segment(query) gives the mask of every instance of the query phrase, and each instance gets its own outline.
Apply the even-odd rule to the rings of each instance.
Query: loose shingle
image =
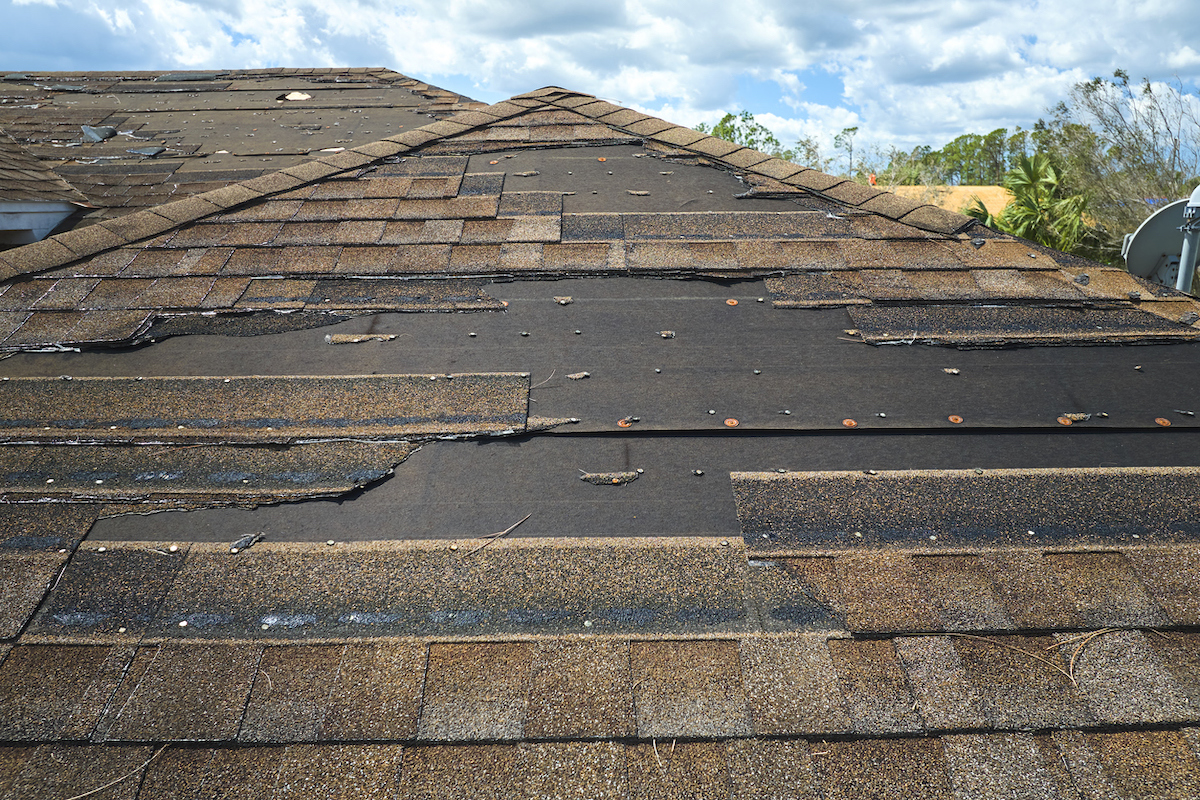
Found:
[[[158,439],[273,440],[325,435],[370,437],[457,432],[501,431],[524,427],[528,378],[525,374],[498,374],[435,379],[430,376],[285,377],[183,378],[81,378],[71,381],[31,378],[0,383],[0,430],[8,439],[31,435],[47,441],[56,439],[127,441],[131,435],[163,437]],[[287,281],[258,281],[271,285]]]

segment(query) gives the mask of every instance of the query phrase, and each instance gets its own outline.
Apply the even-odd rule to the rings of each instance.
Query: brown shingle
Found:
[[[836,733],[849,731],[850,723],[836,674],[822,635],[778,638],[745,638],[739,644],[742,673],[753,733],[761,735],[792,735]]]
[[[531,645],[522,643],[502,644],[475,643],[471,644],[434,644],[430,646],[424,698],[418,732],[420,739],[439,741],[518,739],[522,738],[526,715],[526,694],[533,650]]]
[[[0,670],[0,734],[8,741],[51,741],[63,739],[85,739],[91,734],[133,653],[132,648],[93,646],[34,646],[17,646],[7,655]]]
[[[745,735],[750,730],[736,641],[690,641],[686,642],[636,642],[631,647],[631,662],[635,687],[634,691],[638,735],[644,738],[713,737]]]
[[[1125,550],[1124,554],[1143,587],[1174,624],[1183,625],[1200,625],[1200,550],[1187,546]]]
[[[70,311],[78,306],[80,301],[84,299],[96,285],[98,278],[62,278],[53,285],[33,306],[40,311]]]
[[[1022,798],[1026,800],[1054,800],[1075,795],[1077,789],[1058,761],[1057,752],[1040,737],[1029,734],[1013,734],[961,735],[941,737],[947,771],[958,798]]]
[[[451,248],[449,267],[449,271],[454,274],[469,274],[495,271],[499,264],[501,247],[497,245],[459,245]]]
[[[869,797],[879,800],[910,800],[918,797],[927,800],[952,800],[954,793],[946,772],[942,748],[938,739],[886,739],[849,742],[823,743],[812,746],[812,763],[825,800],[848,800]]]
[[[1090,714],[1082,697],[1072,682],[1068,672],[1068,661],[1062,657],[1054,639],[1043,636],[959,636],[951,639],[967,679],[974,691],[987,726],[1000,729],[1041,729],[1095,724],[1095,717]]]
[[[824,195],[841,203],[852,205],[858,205],[883,193],[879,190],[851,181],[845,181],[821,191]]]
[[[477,800],[481,787],[488,787],[489,794],[497,800],[515,800],[526,797],[517,762],[519,751],[515,745],[483,745],[479,746],[437,746],[406,749],[402,761],[401,778],[397,800]]]
[[[403,750],[397,745],[302,745],[287,747],[274,782],[273,800],[306,800],[310,798],[360,798],[371,800],[396,797]]]
[[[1083,627],[1084,621],[1072,603],[1064,602],[1062,589],[1055,579],[1055,575],[1044,561],[1041,553],[1029,550],[1009,550],[986,554],[982,558],[989,565],[992,583],[1005,606],[1009,616],[1019,628],[1034,629],[1075,628]]]
[[[139,782],[127,778],[119,780],[131,773],[138,774],[140,768],[153,754],[154,750],[151,746],[88,747],[66,744],[55,744],[41,747],[29,758],[20,774],[14,776],[10,790],[5,796],[6,800],[40,800],[48,797],[67,798],[89,793],[98,787],[112,783],[113,787],[103,795],[93,795],[108,800],[134,800]]]
[[[784,180],[806,168],[788,161],[773,156],[771,159],[753,165],[752,171],[759,173],[778,180]]]
[[[914,569],[931,599],[931,603],[946,631],[962,631],[1002,630],[1013,627],[1002,603],[995,595],[989,577],[987,566],[976,557],[964,556],[916,556],[914,560]]]
[[[8,258],[18,271],[25,274],[38,272],[74,261],[77,257],[70,249],[51,238],[30,244],[24,245],[17,251],[10,254]]]
[[[343,656],[343,646],[284,646],[264,648],[238,736],[239,741],[276,743],[316,741],[320,738],[326,702]]]
[[[671,743],[660,741],[629,746],[626,750],[630,790],[629,797],[641,800],[683,800],[687,798],[719,798],[729,796],[730,789],[726,748],[722,742]]]
[[[528,738],[625,738],[636,734],[631,684],[629,643],[583,640],[579,641],[550,641],[536,644],[531,668],[527,715],[523,733]]]
[[[155,207],[155,213],[168,219],[178,222],[192,221],[223,211],[221,207],[207,201],[200,196],[195,196],[187,199],[161,204]]]
[[[1073,674],[1093,713],[1102,722],[1128,724],[1156,724],[1177,720],[1195,721],[1200,715],[1200,710],[1191,704],[1185,691],[1175,681],[1146,640],[1146,635],[1138,631],[1111,631],[1090,635],[1055,634],[1062,656],[1069,664],[1074,663]]]
[[[1126,559],[1120,553],[1075,553],[1071,554],[1047,554],[1044,558],[1045,565],[1053,572],[1055,582],[1062,588],[1066,602],[1073,602],[1087,624],[1094,627],[1115,626],[1155,626],[1167,623],[1167,617],[1146,593]]]
[[[838,675],[854,732],[868,735],[922,730],[920,719],[916,713],[916,702],[909,688],[906,676],[892,642],[887,640],[834,640],[828,642],[831,660]]]
[[[981,728],[984,724],[980,700],[974,687],[968,680],[952,640],[947,637],[924,636],[898,638],[892,641],[903,664],[916,701],[916,706],[927,730],[955,730]]]
[[[851,630],[893,632],[918,630],[922,631],[939,630],[941,625],[927,594],[921,587],[914,563],[909,556],[898,553],[853,553],[838,557],[836,561],[847,625]]]
[[[416,735],[426,669],[426,646],[422,643],[400,642],[365,643],[345,645],[340,665],[327,700],[327,709],[321,730],[323,738],[337,740],[408,739]]]
[[[837,186],[844,182],[844,178],[833,176],[818,170],[806,169],[786,178],[786,182],[793,185],[818,192],[823,192],[832,187]]]
[[[125,704],[118,710],[107,736],[109,740],[140,740],[229,741],[236,737],[262,650],[256,645],[178,642],[159,645],[154,652],[152,661]]]

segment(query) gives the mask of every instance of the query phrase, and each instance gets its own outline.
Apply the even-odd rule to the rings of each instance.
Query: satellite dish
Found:
[[[1184,237],[1181,227],[1184,221],[1184,211],[1189,202],[1186,198],[1167,205],[1146,219],[1133,234],[1126,235],[1121,252],[1130,273],[1174,289],[1178,278]]]

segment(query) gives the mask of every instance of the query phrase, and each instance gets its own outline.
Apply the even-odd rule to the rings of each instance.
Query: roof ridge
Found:
[[[550,85],[479,109],[472,109],[378,141],[329,154],[275,172],[83,228],[60,233],[38,242],[0,253],[0,280],[45,271],[86,257],[153,238],[181,226],[304,185],[363,168],[434,142],[547,106],[571,110],[612,128],[791,185],[844,206],[851,206],[925,231],[954,235],[976,221],[971,218],[830,175],[579,92]]]
[[[971,217],[942,209],[930,204],[917,203],[889,192],[860,184],[851,179],[839,177],[672,123],[591,96],[554,87],[547,87],[518,97],[537,98],[548,104],[570,110],[618,129],[705,157],[725,162],[739,169],[777,180],[842,205],[852,206],[922,230],[949,235],[958,233],[976,221]]]

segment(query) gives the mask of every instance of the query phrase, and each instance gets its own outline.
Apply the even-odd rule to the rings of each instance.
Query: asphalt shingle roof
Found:
[[[310,93],[315,112],[433,113],[438,121],[289,161],[285,169],[211,180],[1,255],[0,361],[0,796],[209,797],[236,789],[267,797],[847,797],[1195,797],[1200,776],[1200,656],[1195,499],[1196,300],[1110,269],[986,230],[969,219],[758,153],[580,93],[550,87],[486,107],[379,70],[54,77],[83,89],[81,114],[113,91],[158,100],[181,121],[172,175],[195,168],[207,129],[182,113],[233,125],[293,109],[287,91]],[[53,105],[22,120],[29,137],[84,123]],[[124,157],[101,166],[134,182],[152,174]],[[32,78],[3,84],[23,97],[59,96]]]

